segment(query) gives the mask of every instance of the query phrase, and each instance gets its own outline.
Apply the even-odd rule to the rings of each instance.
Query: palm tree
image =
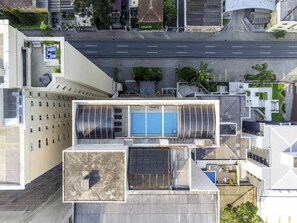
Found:
[[[203,85],[205,88],[207,84],[208,86],[209,80],[213,79],[212,78],[209,74],[213,72],[213,69],[209,68],[208,69],[208,64],[201,61],[200,64],[200,66],[196,73],[196,75],[190,80],[190,84],[196,84],[196,86],[198,86]]]
[[[274,81],[276,79],[276,75],[275,74],[272,70],[268,70],[268,66],[267,63],[262,63],[264,64],[257,64],[251,67],[255,70],[259,72],[255,75],[249,74],[247,74],[244,76],[245,80],[257,80],[261,82],[266,81]]]

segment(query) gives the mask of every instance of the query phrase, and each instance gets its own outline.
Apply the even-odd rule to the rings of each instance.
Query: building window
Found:
[[[40,93],[38,93],[38,97],[40,98]]]
[[[34,117],[35,116],[31,115],[31,121],[34,121]]]
[[[64,101],[64,107],[66,107],[66,103]]]
[[[58,141],[60,141],[60,134],[58,134]]]
[[[48,138],[46,138],[46,146],[48,146]]]
[[[33,142],[31,142],[30,145],[30,150],[33,151]]]
[[[39,119],[41,122],[42,118],[42,115],[39,115]]]
[[[66,113],[64,113],[64,118],[66,118]]]
[[[46,130],[48,130],[48,125],[46,125]]]
[[[47,102],[46,101],[46,106],[49,107],[49,103]]]
[[[60,123],[58,123],[58,127],[61,127]]]
[[[68,113],[68,118],[70,118],[70,113]]]
[[[61,114],[59,112],[59,118],[61,118]]]
[[[61,85],[57,85],[56,88],[58,89],[60,86]]]
[[[39,126],[38,129],[38,131],[41,131],[41,126]]]
[[[68,140],[70,137],[70,132],[68,132]]]
[[[39,107],[42,107],[42,103],[43,102],[39,101]]]
[[[49,119],[49,115],[47,113],[46,117],[48,121]]]
[[[52,126],[53,130],[55,127],[54,123]]]
[[[33,94],[30,90],[29,94],[31,98],[33,95]]]
[[[34,105],[34,102],[32,100],[31,102],[31,107],[35,106]]]
[[[55,107],[55,102],[53,102],[53,107]]]
[[[63,127],[65,127],[65,123],[63,123]]]
[[[59,101],[59,107],[61,107],[61,103]]]
[[[55,114],[53,114],[53,119],[55,119]]]
[[[45,95],[46,99],[48,96],[46,93]]]
[[[66,86],[65,86],[61,89],[64,90],[66,89]]]
[[[41,148],[41,140],[38,140],[38,148]]]
[[[52,143],[54,144],[55,143],[55,139],[53,135]]]
[[[33,133],[33,127],[30,127],[30,133]]]

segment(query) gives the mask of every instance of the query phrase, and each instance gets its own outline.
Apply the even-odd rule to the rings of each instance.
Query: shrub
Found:
[[[284,38],[286,34],[286,31],[284,30],[277,30],[272,33],[272,34],[276,39],[280,38]]]
[[[48,45],[54,45],[55,43],[55,41],[51,40],[47,40],[43,41],[43,44]]]
[[[250,91],[247,91],[246,94],[248,97],[251,95]]]
[[[143,22],[139,23],[139,29],[142,30],[159,30],[163,29],[163,24],[160,22]]]
[[[59,61],[61,57],[61,48],[59,47],[57,48],[57,52],[56,56]]]
[[[52,67],[53,72],[56,73],[60,73],[60,68],[58,67]]]
[[[196,76],[196,68],[192,67],[184,67],[182,68],[177,70],[177,72],[178,78],[184,81],[189,82]]]
[[[158,81],[162,79],[162,69],[158,67],[134,67],[133,70],[133,72],[135,76],[135,80],[138,81]]]

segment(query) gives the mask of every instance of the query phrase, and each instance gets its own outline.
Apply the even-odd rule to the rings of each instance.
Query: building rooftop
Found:
[[[164,191],[159,193],[147,191],[147,193],[139,194],[129,194],[126,204],[111,204],[113,203],[105,204],[75,204],[74,211],[74,216],[77,222],[85,223],[94,222],[93,218],[98,220],[95,222],[100,222],[104,223],[109,222],[119,222],[123,223],[138,222],[148,223],[155,222],[169,223],[178,222],[189,222],[210,223],[219,222],[217,213],[218,201],[218,195],[210,192],[170,191]]]
[[[0,7],[5,8],[9,7],[16,8],[20,8],[27,7],[27,8],[31,6],[32,6],[32,0],[0,0]]]
[[[280,2],[281,6],[281,21],[297,21],[297,0],[291,0],[289,1],[282,1]]]
[[[95,142],[100,143],[121,143],[121,139],[132,138],[136,141],[142,141],[146,143],[150,140],[165,138],[169,139],[173,143],[178,141],[182,144],[193,144],[195,139],[201,139],[209,141],[212,144],[217,144],[219,135],[218,105],[216,101],[198,100],[101,100],[92,102],[82,101],[78,101],[74,103],[75,118],[76,126],[75,139],[77,143]]]
[[[194,0],[187,0],[187,15],[186,13],[187,21],[187,25],[190,26],[221,26],[222,24],[222,15],[221,17],[222,9],[222,1],[220,0],[198,0],[200,1]]]
[[[139,22],[163,22],[163,0],[139,0],[138,5],[138,14]]]
[[[71,147],[65,151],[63,156],[64,160],[63,162],[64,166],[64,185],[63,183],[64,194],[63,198],[64,202],[69,202],[76,201],[74,202],[103,201],[107,202],[112,201],[118,201],[123,202],[125,201],[126,169],[126,147],[122,146],[104,147],[98,150],[99,146],[93,145],[81,146],[80,144],[75,146]]]

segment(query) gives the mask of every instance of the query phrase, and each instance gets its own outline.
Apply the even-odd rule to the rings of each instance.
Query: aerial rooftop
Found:
[[[88,145],[87,147],[83,147],[80,145],[76,145],[63,152],[64,163],[64,182],[63,186],[64,192],[63,200],[66,202],[81,202],[96,201],[98,202],[103,201],[107,202],[112,201],[116,201],[125,202],[126,167],[126,151],[123,146],[110,148],[111,147],[101,147],[101,150],[97,150],[98,146],[92,145]]]

